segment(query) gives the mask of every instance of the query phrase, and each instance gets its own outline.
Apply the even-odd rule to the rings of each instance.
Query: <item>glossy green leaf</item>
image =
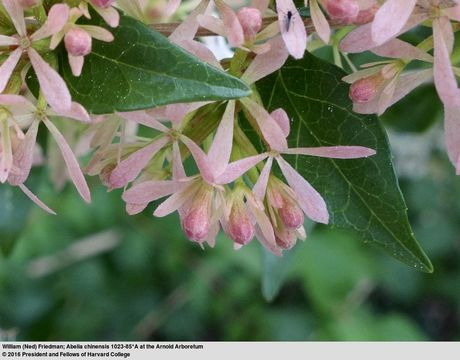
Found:
[[[240,80],[216,68],[201,61],[140,22],[129,17],[121,16],[120,27],[110,30],[116,39],[110,43],[94,41],[92,53],[86,57],[83,72],[80,77],[73,77],[64,50],[61,54],[62,74],[68,85],[74,100],[80,103],[94,114],[109,113],[116,111],[130,111],[154,107],[173,103],[231,99],[247,96],[251,90]],[[106,26],[102,20],[95,20],[91,23],[100,26]]]
[[[340,160],[301,156],[290,156],[285,158],[324,196],[329,209],[331,226],[353,230],[364,242],[381,248],[394,257],[416,269],[428,272],[433,272],[432,264],[415,239],[407,215],[407,209],[394,172],[387,136],[376,116],[363,116],[353,113],[348,95],[348,86],[340,80],[346,74],[336,67],[307,54],[305,58],[299,61],[289,60],[283,68],[258,83],[258,89],[267,108],[271,110],[282,106],[292,119],[289,141],[290,147],[331,146],[336,145],[357,145],[366,146],[377,150],[377,155],[366,159],[348,160]]]

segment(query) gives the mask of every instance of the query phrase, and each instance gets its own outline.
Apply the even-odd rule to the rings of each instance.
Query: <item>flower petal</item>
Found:
[[[460,107],[447,107],[447,105],[444,109],[445,114],[444,115],[445,139],[447,151],[450,159],[453,164],[456,168],[457,175],[460,175],[460,111]]]
[[[75,56],[69,53],[68,55],[68,59],[69,63],[73,76],[78,77],[81,75],[84,64],[85,57],[83,56]]]
[[[256,121],[261,132],[265,140],[273,150],[282,151],[287,149],[287,141],[280,126],[278,124],[263,107],[251,99],[246,97],[239,100]]]
[[[223,173],[229,163],[233,142],[233,135],[235,111],[235,101],[231,99],[228,103],[212,143],[208,152],[209,164],[214,170],[215,177]]]
[[[72,105],[71,96],[66,84],[60,75],[47,63],[40,56],[33,48],[29,48],[28,51],[29,58],[37,76],[40,85],[40,89],[43,93],[47,101],[54,110],[68,110]]]
[[[35,203],[35,204],[48,213],[52,215],[56,215],[55,211],[51,209],[46,205],[34,194],[24,185],[22,184],[18,185],[18,186],[29,199]]]
[[[50,116],[54,116],[56,115],[72,119],[78,120],[85,123],[90,123],[91,119],[88,113],[84,107],[80,104],[72,101],[70,109],[61,109],[57,111],[50,110],[48,115]]]
[[[329,220],[329,215],[326,204],[323,198],[290,164],[280,157],[277,157],[276,159],[286,180],[292,189],[296,194],[299,205],[308,217],[314,221],[321,223],[327,224]]]
[[[21,48],[17,48],[19,49],[14,50],[3,63],[0,67],[0,92],[4,91],[10,79],[12,74],[16,67],[22,55],[23,50]]]
[[[64,4],[54,4],[49,11],[47,20],[46,21],[41,28],[40,28],[30,36],[31,41],[35,42],[36,41],[49,37],[60,32],[67,23],[69,17],[70,9],[68,5]]]
[[[24,139],[20,141],[14,152],[13,157],[14,165],[16,168],[17,173],[11,173],[8,179],[9,183],[14,186],[20,185],[25,182],[29,175],[33,162],[34,151],[39,125],[39,121],[33,121],[26,134]]]
[[[428,62],[433,62],[433,57],[429,54],[421,49],[406,42],[398,39],[392,39],[384,44],[372,49],[372,52],[380,56],[385,57],[400,59],[408,59],[412,60],[415,59]]]
[[[73,182],[77,190],[81,196],[86,202],[91,203],[91,198],[90,191],[87,184],[78,162],[70,147],[63,136],[52,122],[45,118],[43,121],[46,126],[55,140],[60,150],[65,162],[66,163],[69,175]]]
[[[180,190],[176,192],[161,204],[157,208],[154,212],[153,215],[157,217],[163,217],[168,215],[179,209],[189,200],[195,195],[196,189],[201,184],[197,181],[190,180],[187,185]]]
[[[111,7],[104,8],[93,6],[96,11],[104,20],[110,27],[114,28],[118,27],[120,19],[120,16],[118,12],[115,8]]]
[[[222,17],[226,36],[231,46],[235,47],[239,47],[243,44],[244,40],[244,33],[241,25],[236,14],[231,7],[227,5],[224,1],[220,0],[215,0],[215,3]]]
[[[233,162],[229,164],[225,170],[215,181],[218,184],[222,185],[227,184],[232,182],[241,176],[249,170],[265,159],[269,155],[265,154],[258,155],[247,157]]]
[[[189,150],[193,157],[203,179],[209,183],[214,183],[215,179],[215,174],[214,170],[210,165],[209,159],[202,149],[193,141],[187,137],[181,134],[180,139]]]
[[[290,120],[285,110],[281,108],[279,108],[270,113],[270,116],[275,120],[282,130],[283,131],[283,135],[287,138],[289,136],[290,132]]]
[[[175,43],[179,41],[186,40],[193,40],[198,29],[200,25],[197,19],[202,14],[206,13],[210,3],[210,0],[202,0],[197,6],[190,14],[173,32],[169,37],[169,40]]]
[[[24,11],[18,0],[2,0],[3,5],[10,17],[20,37],[24,37],[27,36],[26,26],[24,16]]]
[[[269,157],[261,173],[260,174],[258,179],[252,190],[257,199],[261,201],[263,201],[265,197],[269,178],[271,171],[273,162],[273,158]]]
[[[320,8],[316,0],[310,0],[310,10],[312,21],[314,25],[316,31],[321,40],[326,44],[328,44],[330,39],[331,31],[329,24],[326,18]]]
[[[157,181],[153,180],[140,183],[132,187],[123,193],[122,198],[126,203],[135,204],[139,204],[137,205],[148,203],[169,195],[175,192],[177,188],[178,183],[175,181]]]
[[[366,147],[358,146],[333,146],[329,147],[322,147],[300,148],[291,148],[283,152],[283,154],[288,154],[305,155],[322,157],[326,158],[347,159],[353,159],[367,157],[372,156],[376,154],[375,150]]]
[[[98,26],[88,25],[79,25],[80,29],[81,28],[91,35],[92,38],[102,41],[107,42],[111,42],[115,39],[111,32],[103,28]]]
[[[417,0],[387,0],[379,9],[375,15],[372,25],[372,39],[379,45],[384,43],[390,39],[397,36],[400,31],[406,24],[416,4]]]
[[[120,162],[112,172],[109,181],[112,188],[120,188],[137,178],[139,174],[147,165],[156,153],[159,151],[170,141],[168,137],[161,136],[150,144],[131,154],[127,158]]]
[[[306,49],[307,35],[303,21],[292,0],[277,0],[276,5],[281,34],[285,44],[289,52],[294,58],[299,59],[303,58],[304,53]],[[287,16],[291,13],[290,17]]]
[[[120,112],[117,114],[123,118],[123,119],[137,123],[154,129],[164,133],[167,133],[170,129],[155,119],[144,111],[135,111],[131,112]]]
[[[289,54],[281,37],[277,36],[269,41],[270,46],[270,50],[262,54],[257,55],[248,67],[241,78],[244,81],[248,84],[251,84],[265,77],[281,68],[286,61]]]

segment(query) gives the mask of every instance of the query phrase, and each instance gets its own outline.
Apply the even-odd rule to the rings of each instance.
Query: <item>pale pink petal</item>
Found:
[[[447,105],[444,109],[445,113],[444,116],[445,138],[447,151],[450,159],[453,164],[456,168],[457,175],[460,175],[460,107],[447,107]]]
[[[118,27],[120,19],[120,16],[118,12],[115,8],[110,7],[104,8],[97,7],[95,6],[94,8],[96,11],[104,20],[110,27],[114,28]]]
[[[61,31],[53,35],[52,36],[50,42],[50,49],[53,50],[60,44],[63,39],[65,35],[65,31]]]
[[[73,182],[77,190],[81,196],[86,202],[91,203],[91,198],[90,191],[87,184],[78,162],[70,147],[63,136],[52,122],[45,118],[43,121],[58,145],[67,167],[69,175]]]
[[[287,60],[289,54],[281,37],[277,37],[272,39],[267,43],[271,46],[269,51],[262,54],[257,55],[248,67],[241,78],[245,83],[251,84],[265,77],[281,68]]]
[[[261,13],[263,15],[268,8],[269,2],[269,0],[253,0],[251,3],[251,7],[258,9]]]
[[[381,66],[375,66],[368,68],[363,69],[355,72],[342,78],[343,81],[349,84],[352,84],[357,81],[364,78],[369,77],[378,73],[381,72],[384,67],[384,65],[379,65]]]
[[[243,44],[244,40],[244,33],[241,25],[236,14],[224,1],[220,0],[215,0],[215,3],[222,17],[226,36],[231,46],[235,47],[239,47]]]
[[[192,112],[205,105],[211,102],[195,102],[193,103],[183,103],[173,104],[154,108],[145,111],[156,119],[160,121],[169,121],[173,124],[173,128],[178,128],[181,123],[183,119],[187,114]]]
[[[417,47],[398,39],[392,39],[384,44],[372,49],[372,52],[380,56],[399,59],[415,59],[424,61],[429,62],[433,62],[433,58],[431,55]]]
[[[212,51],[204,44],[194,40],[184,40],[177,43],[177,44],[197,57],[201,60],[220,69],[223,69],[220,63],[216,58]]]
[[[216,179],[215,183],[222,185],[227,184],[232,182],[241,176],[249,170],[265,159],[269,155],[265,154],[258,155],[247,157],[233,162],[229,164],[223,173]]]
[[[3,63],[0,67],[0,92],[4,91],[10,79],[12,74],[16,67],[22,55],[23,50],[21,48],[17,48],[19,49],[14,50]]]
[[[281,34],[289,52],[294,58],[299,59],[303,58],[304,53],[306,49],[307,35],[304,23],[292,0],[277,0],[276,5]],[[293,15],[289,21],[287,15],[289,12]]]
[[[25,21],[24,16],[24,11],[18,0],[2,0],[3,5],[10,17],[20,37],[25,37],[27,34]]]
[[[284,109],[280,108],[277,109],[270,113],[270,116],[275,120],[282,130],[285,137],[288,137],[290,132],[290,120],[287,114]]]
[[[329,24],[326,18],[320,8],[316,0],[310,0],[310,11],[313,24],[315,28],[317,34],[324,43],[328,44],[330,39],[331,31]]]
[[[56,213],[42,202],[39,198],[28,189],[25,185],[22,184],[18,185],[18,186],[29,199],[35,203],[35,204],[48,213],[52,215],[56,215]]]
[[[6,106],[10,112],[14,115],[22,115],[29,114],[35,112],[36,108],[31,102],[24,97],[19,95],[7,94],[0,94],[0,105]]]
[[[187,137],[181,134],[180,139],[189,150],[192,155],[199,170],[201,175],[206,182],[213,183],[215,180],[215,174],[214,170],[210,165],[209,159],[202,149],[193,141]]]
[[[200,25],[197,19],[197,17],[206,12],[210,3],[210,0],[202,0],[197,6],[190,14],[174,31],[169,37],[169,40],[175,43],[188,39],[189,40],[193,40],[198,29]]]
[[[19,185],[25,182],[29,175],[33,162],[34,151],[39,125],[39,121],[34,121],[29,128],[26,134],[24,139],[20,141],[14,152],[13,157],[14,165],[18,171],[15,173],[11,173],[8,179],[9,183],[14,186]]]
[[[164,147],[169,142],[169,138],[162,136],[154,141],[150,144],[135,152],[119,163],[112,172],[109,181],[112,188],[120,188],[137,178],[139,174],[147,165],[156,153]]]
[[[140,213],[145,210],[145,209],[148,205],[148,203],[140,204],[131,204],[127,203],[125,207],[127,214],[133,216],[131,215],[136,215]]]
[[[174,140],[173,144],[172,155],[173,179],[176,180],[180,180],[186,178],[186,175],[184,167],[182,161],[178,142]]]
[[[233,142],[233,133],[235,113],[235,100],[230,100],[227,104],[226,108],[210,148],[208,152],[209,164],[214,170],[215,177],[223,173],[229,163]]]
[[[286,154],[305,155],[322,157],[326,158],[347,159],[353,159],[367,157],[372,156],[376,154],[375,150],[366,147],[358,146],[331,146],[329,147],[322,147],[300,148],[290,148],[282,153]]]
[[[274,232],[273,227],[268,217],[263,208],[263,205],[259,202],[255,198],[247,197],[247,203],[250,210],[256,222],[255,231],[255,235],[259,242],[270,251],[279,256],[281,255],[281,249],[277,246]]]
[[[174,14],[177,10],[181,3],[181,0],[168,0],[164,11],[164,16],[170,16]]]
[[[217,221],[216,224],[215,222],[211,228],[210,228],[208,236],[202,241],[203,244],[206,243],[212,248],[214,248],[216,241],[217,235],[219,234],[220,228],[219,224]]]
[[[144,111],[135,111],[133,112],[122,112],[118,113],[123,119],[137,123],[157,130],[164,133],[168,133],[170,129],[155,119]]]
[[[115,39],[114,38],[111,32],[103,28],[98,26],[86,25],[79,25],[79,27],[83,29],[88,33],[90,34],[92,38],[102,41],[107,42],[111,42]]]
[[[29,58],[37,76],[40,85],[40,89],[43,93],[47,101],[54,110],[64,110],[69,109],[72,105],[71,96],[66,84],[60,75],[47,63],[40,56],[33,48],[28,48],[28,54]]]
[[[20,44],[19,43],[18,39],[14,37],[2,35],[0,35],[0,46],[5,47],[16,45]]]
[[[459,22],[460,22],[460,4],[450,8],[444,9],[443,8],[443,13],[447,16],[452,20]]]
[[[61,31],[67,23],[69,16],[70,8],[65,4],[54,4],[49,11],[47,20],[46,21],[41,28],[40,28],[30,36],[31,41],[35,42],[36,41],[49,37]]]
[[[372,25],[372,39],[379,45],[384,43],[390,39],[397,36],[400,31],[406,24],[414,9],[417,0],[387,0],[380,8],[375,15]]]
[[[81,75],[84,64],[84,56],[74,56],[69,53],[68,54],[68,59],[69,63],[73,76],[78,77]]]
[[[446,37],[451,37],[444,32],[445,27],[445,23],[450,21],[446,18],[442,17],[433,21],[434,53],[434,80],[437,91],[443,103],[448,107],[456,107],[460,106],[460,95],[455,75],[453,71],[450,59],[450,54],[449,50],[450,44],[446,42]],[[450,33],[452,30],[449,23]]]
[[[287,142],[285,137],[281,128],[277,123],[263,107],[249,98],[243,98],[239,100],[256,121],[261,132],[265,140],[273,150],[281,151],[287,149]]]
[[[260,174],[258,179],[252,190],[257,199],[261,201],[263,201],[265,197],[267,187],[269,178],[271,171],[273,162],[273,158],[269,157],[261,173]]]
[[[50,110],[48,114],[50,115],[48,116],[54,116],[56,115],[61,116],[72,119],[78,120],[85,123],[90,123],[91,119],[88,113],[84,107],[80,104],[72,101],[70,109],[61,109],[56,111]]]
[[[329,219],[329,215],[326,204],[323,198],[290,164],[280,157],[277,157],[276,159],[286,180],[292,189],[296,194],[299,205],[309,218],[316,222],[328,224]]]
[[[377,98],[377,115],[381,116],[392,103],[392,100],[394,97],[396,86],[399,81],[398,77],[396,76],[387,84],[376,98]]]
[[[123,193],[122,198],[125,202],[132,204],[142,204],[149,203],[156,200],[169,195],[175,192],[177,189],[178,182],[174,181],[148,181],[137,184]]]
[[[168,215],[179,209],[188,201],[192,198],[195,194],[196,189],[199,183],[195,181],[191,181],[183,188],[172,195],[166,200],[161,204],[160,204],[154,212],[153,215],[157,217],[163,217]]]
[[[200,26],[212,32],[217,35],[224,36],[226,36],[225,27],[223,21],[220,19],[210,15],[199,15],[198,17],[197,15],[197,20]]]

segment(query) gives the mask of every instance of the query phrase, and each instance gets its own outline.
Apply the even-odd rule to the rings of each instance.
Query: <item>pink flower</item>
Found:
[[[50,48],[55,50],[64,38],[64,42],[68,55],[69,63],[74,76],[80,76],[81,74],[84,63],[84,57],[90,53],[92,49],[92,38],[106,42],[110,42],[114,40],[113,35],[107,30],[101,27],[90,25],[84,25],[76,24],[77,20],[83,15],[82,11],[77,8],[72,8],[69,14],[69,18],[65,26],[59,31],[54,34],[51,39]]]
[[[19,119],[26,124],[28,124],[29,128],[23,140],[19,142],[12,159],[12,165],[15,169],[15,173],[9,173],[8,180],[11,185],[19,186],[25,182],[29,175],[33,160],[34,151],[39,124],[43,122],[56,142],[66,163],[69,174],[75,186],[82,197],[85,201],[90,202],[91,200],[90,192],[78,163],[70,147],[63,136],[50,119],[55,116],[70,118],[85,122],[89,122],[90,120],[86,110],[77,103],[72,103],[70,110],[55,111],[51,109],[46,109],[38,108],[23,97],[16,95],[0,95],[0,104],[7,109],[13,116],[13,121]]]
[[[71,96],[64,81],[56,71],[47,63],[42,58],[33,47],[34,42],[47,38],[60,31],[66,23],[69,15],[69,9],[67,5],[61,4],[57,4],[52,7],[48,14],[48,18],[44,25],[30,36],[27,33],[23,10],[19,3],[15,0],[3,0],[3,4],[11,19],[16,29],[17,34],[13,36],[0,36],[0,46],[17,46],[16,50],[12,51],[4,62],[0,67],[0,92],[3,92],[6,87],[11,76],[23,54],[27,53],[32,66],[36,74],[42,91],[50,106],[58,110],[65,110],[71,108]]]
[[[307,34],[303,20],[298,12],[296,7],[292,0],[277,0],[276,3],[277,14],[278,14],[279,29],[287,49],[292,56],[297,59],[303,58],[307,43]]]

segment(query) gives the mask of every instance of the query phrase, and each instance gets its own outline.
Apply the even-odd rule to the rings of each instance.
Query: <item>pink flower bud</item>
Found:
[[[349,93],[349,97],[356,103],[366,103],[374,99],[376,95],[383,80],[381,74],[376,75],[360,79],[356,81],[351,85]]]
[[[374,18],[377,11],[378,11],[379,7],[378,5],[375,5],[367,9],[363,10],[362,10],[358,13],[357,17],[353,20],[353,24],[358,25],[363,25],[372,22]]]
[[[91,51],[92,45],[92,39],[90,35],[85,31],[77,27],[74,27],[67,32],[64,38],[65,47],[69,53],[74,56],[84,56],[88,55]]]
[[[41,5],[42,1],[43,0],[19,0],[20,5],[24,8],[32,8]]]
[[[254,236],[254,226],[245,208],[244,204],[235,204],[232,208],[229,218],[227,229],[227,233],[230,238],[236,243],[242,245],[246,245],[251,241]]]
[[[325,6],[326,10],[331,18],[334,19],[342,20],[348,23],[354,20],[358,16],[359,12],[359,7],[358,3],[354,0],[325,0]]]
[[[253,40],[258,32],[259,32],[262,26],[262,17],[261,13],[258,9],[249,7],[243,7],[237,12],[237,16],[240,23],[243,29],[244,35],[246,40]]]
[[[290,249],[296,244],[297,238],[295,233],[293,230],[283,229],[282,230],[276,231],[275,237],[276,243],[278,246],[284,249]]]
[[[116,0],[91,0],[92,4],[98,7],[105,8],[112,6],[115,1]]]
[[[285,201],[283,206],[277,211],[284,225],[289,229],[296,229],[303,225],[304,221],[304,216],[303,212],[298,205],[291,201]]]
[[[207,202],[199,202],[193,205],[185,216],[182,222],[183,229],[187,237],[191,240],[199,243],[206,239],[209,233],[210,229],[210,216],[209,207]]]

